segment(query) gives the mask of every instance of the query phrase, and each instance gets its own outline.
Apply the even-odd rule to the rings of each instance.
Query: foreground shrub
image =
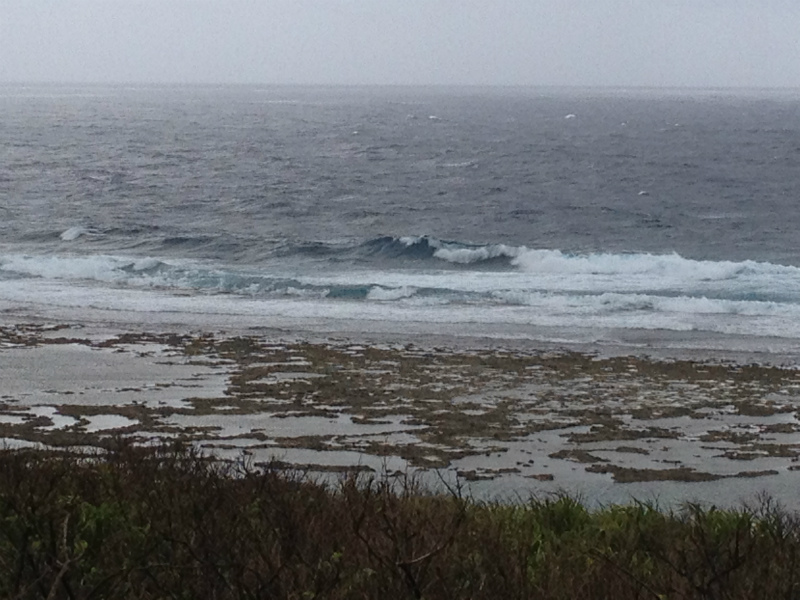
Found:
[[[187,449],[144,449],[123,445],[106,455],[90,458],[32,451],[0,451],[0,597],[25,599],[286,598],[470,598],[632,598],[800,598],[797,576],[800,530],[796,518],[765,503],[757,509],[725,511],[691,505],[678,512],[664,512],[644,503],[592,511],[567,497],[518,504],[480,503],[463,498],[458,489],[442,496],[426,492],[414,479],[349,475],[336,486],[326,486],[276,468],[215,462]]]

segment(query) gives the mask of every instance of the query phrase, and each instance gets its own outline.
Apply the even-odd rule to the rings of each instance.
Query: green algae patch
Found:
[[[595,464],[585,468],[588,472],[605,474],[610,473],[616,482],[623,483],[663,481],[700,482],[722,479],[722,476],[709,473],[699,472],[691,468],[684,467],[665,469],[642,469],[623,467],[611,465],[599,465]]]

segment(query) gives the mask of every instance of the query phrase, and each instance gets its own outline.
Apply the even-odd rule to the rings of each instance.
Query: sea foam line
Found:
[[[277,293],[290,288],[305,290],[316,296],[328,289],[335,298],[389,301],[403,300],[425,290],[426,295],[444,295],[455,301],[482,301],[479,295],[493,295],[494,299],[510,303],[527,304],[539,294],[566,296],[621,294],[631,303],[640,303],[642,298],[661,298],[659,306],[665,307],[676,298],[692,298],[699,302],[740,302],[729,306],[757,306],[757,302],[792,305],[800,303],[800,268],[751,261],[737,262],[694,261],[675,255],[617,255],[605,254],[572,256],[551,250],[531,250],[519,253],[514,262],[521,268],[515,270],[431,269],[432,263],[418,263],[422,268],[350,268],[345,264],[316,275],[288,271],[283,275],[274,268],[239,270],[224,266],[149,257],[126,257],[102,255],[73,256],[0,255],[0,275],[83,281],[94,281],[135,286],[230,292],[246,295]],[[436,251],[459,252],[491,252],[491,246],[480,249],[441,248]],[[660,310],[650,299],[651,310]]]

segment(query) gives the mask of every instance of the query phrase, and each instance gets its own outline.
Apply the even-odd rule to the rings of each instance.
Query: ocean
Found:
[[[0,313],[6,321],[44,320],[168,327],[266,329],[317,335],[350,334],[396,337],[428,334],[545,344],[637,349],[644,352],[727,351],[800,357],[800,91],[474,88],[392,88],[0,85]]]

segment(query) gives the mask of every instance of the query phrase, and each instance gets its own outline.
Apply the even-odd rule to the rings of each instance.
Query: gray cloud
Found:
[[[391,84],[471,84],[677,86],[800,86],[800,2],[785,0],[763,0],[757,3],[736,0],[117,0],[0,0],[0,81],[98,81]]]

